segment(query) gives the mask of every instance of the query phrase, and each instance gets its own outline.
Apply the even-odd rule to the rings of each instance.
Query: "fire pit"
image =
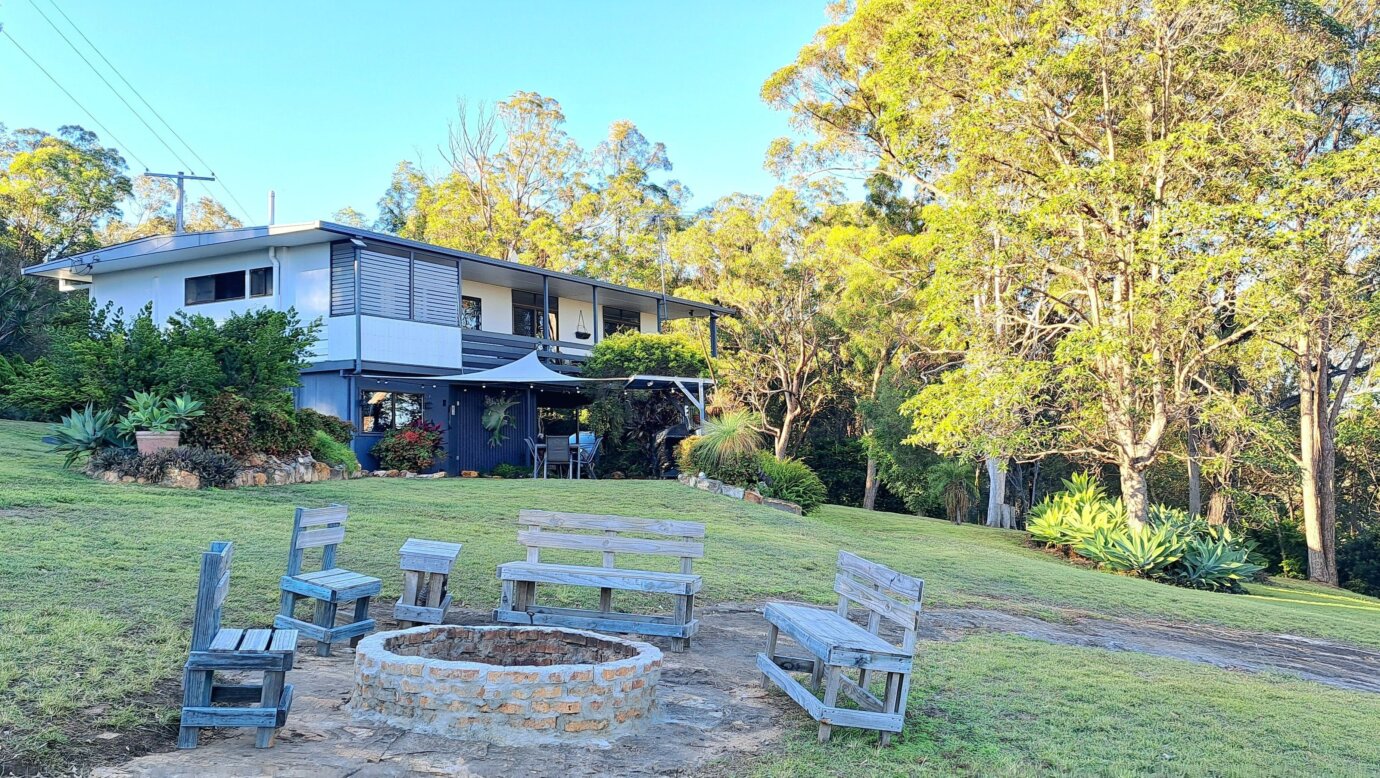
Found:
[[[609,739],[634,732],[651,720],[662,661],[660,650],[648,644],[580,630],[552,628],[439,625],[373,634],[357,644],[354,708],[358,716],[406,729],[461,738],[477,738],[505,745],[574,740]]]

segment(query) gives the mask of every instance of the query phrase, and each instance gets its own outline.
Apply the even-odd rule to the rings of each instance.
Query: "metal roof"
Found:
[[[607,282],[599,279],[551,270],[398,237],[365,229],[324,221],[314,221],[295,224],[246,227],[215,231],[146,237],[69,256],[25,268],[22,273],[73,281],[89,281],[92,275],[145,266],[190,260],[236,251],[252,250],[261,247],[302,245],[342,238],[356,238],[435,254],[507,271],[543,276],[549,279],[653,299],[664,299],[669,305],[721,315],[733,314],[733,310],[726,307]],[[167,256],[175,251],[176,257]]]

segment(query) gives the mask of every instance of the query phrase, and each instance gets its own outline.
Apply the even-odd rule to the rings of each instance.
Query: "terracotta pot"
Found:
[[[136,445],[139,453],[145,455],[152,454],[162,450],[174,448],[180,444],[180,431],[175,431],[162,433],[146,431],[137,431],[136,436]]]

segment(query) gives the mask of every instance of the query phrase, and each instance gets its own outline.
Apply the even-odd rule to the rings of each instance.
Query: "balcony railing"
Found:
[[[588,358],[588,353],[593,347],[593,343],[578,343],[469,329],[463,329],[461,339],[462,361],[465,369],[488,369],[513,362],[531,352],[537,351],[543,363],[553,370],[568,373],[578,373]]]

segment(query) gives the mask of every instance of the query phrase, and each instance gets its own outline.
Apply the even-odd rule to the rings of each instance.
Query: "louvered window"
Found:
[[[330,266],[331,286],[331,316],[353,315],[355,311],[354,276],[354,258],[355,248],[349,243],[332,245]]]
[[[399,256],[363,249],[360,253],[361,311],[365,315],[404,319],[411,317],[411,260],[405,256]]]
[[[413,319],[420,322],[454,326],[459,322],[460,286],[457,262],[450,260],[416,257],[413,261]]]

